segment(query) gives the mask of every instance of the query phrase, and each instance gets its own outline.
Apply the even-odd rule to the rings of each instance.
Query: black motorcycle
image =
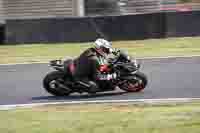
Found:
[[[113,57],[115,58],[110,58],[109,63],[109,65],[106,65],[100,66],[100,71],[103,73],[111,73],[115,72],[119,74],[119,75],[116,79],[108,81],[111,83],[113,87],[105,89],[100,89],[100,92],[110,91],[114,90],[118,87],[123,90],[127,92],[139,92],[143,90],[146,86],[148,81],[147,82],[147,78],[145,74],[139,71],[141,65],[140,64],[136,59],[132,59],[127,53],[120,51]],[[85,89],[81,89],[85,87],[80,87],[81,84],[76,84],[73,79],[73,72],[75,67],[76,67],[74,63],[73,64],[73,60],[69,59],[69,60],[62,61],[64,60],[52,60],[49,65],[55,69],[56,71],[51,72],[46,75],[43,81],[43,87],[44,87],[46,91],[53,95],[58,96],[66,96],[72,93],[76,92],[81,93],[86,92],[91,93]],[[101,83],[104,84],[104,82]]]

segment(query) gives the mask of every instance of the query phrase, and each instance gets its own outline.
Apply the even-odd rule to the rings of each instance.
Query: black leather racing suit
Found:
[[[114,73],[112,74],[102,74],[99,69],[101,65],[103,65],[107,64],[107,59],[96,51],[94,48],[90,48],[85,51],[76,59],[74,61],[76,68],[75,66],[74,76],[76,80],[77,81],[84,85],[91,93],[99,91],[100,89],[104,89],[106,87],[113,87],[109,81],[111,79],[115,78]],[[109,80],[108,78],[109,76]],[[102,83],[103,81],[103,85]]]

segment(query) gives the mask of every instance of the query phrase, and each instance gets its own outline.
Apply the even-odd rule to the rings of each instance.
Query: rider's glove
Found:
[[[112,53],[116,56],[120,53],[120,50],[115,48],[116,49],[112,49]]]

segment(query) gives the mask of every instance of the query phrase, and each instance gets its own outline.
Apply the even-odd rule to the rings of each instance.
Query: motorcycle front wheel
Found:
[[[124,82],[122,83],[124,84],[119,85],[119,88],[127,92],[140,92],[144,90],[147,85],[148,82],[147,77],[144,73],[140,72],[138,72],[135,74],[130,78]]]

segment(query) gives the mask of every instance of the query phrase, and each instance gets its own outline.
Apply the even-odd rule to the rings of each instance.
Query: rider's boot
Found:
[[[100,91],[100,89],[96,83],[92,81],[78,81],[76,82],[77,88],[79,88],[89,93],[94,94]]]

